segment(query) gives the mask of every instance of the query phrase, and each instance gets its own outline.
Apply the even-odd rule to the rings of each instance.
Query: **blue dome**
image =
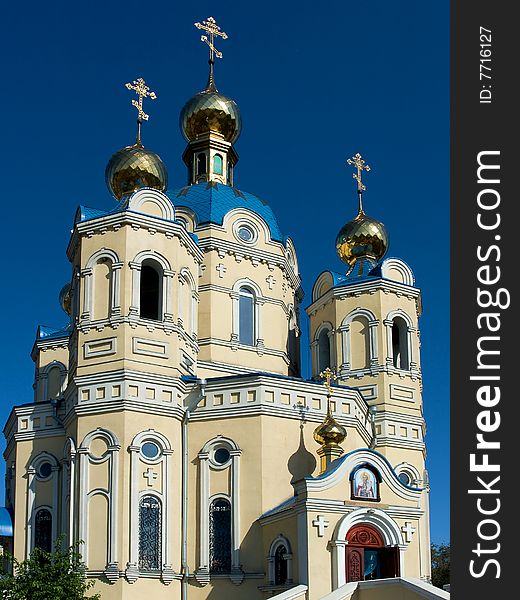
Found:
[[[195,213],[199,225],[206,223],[211,223],[222,225],[225,215],[230,211],[237,208],[242,208],[250,210],[259,216],[265,221],[269,228],[272,240],[283,243],[284,239],[272,210],[267,203],[250,193],[222,184],[213,182],[188,185],[177,190],[169,190],[165,192],[175,206],[188,208]]]

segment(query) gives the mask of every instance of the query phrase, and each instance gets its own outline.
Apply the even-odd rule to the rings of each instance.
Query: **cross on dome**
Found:
[[[131,83],[126,83],[125,86],[128,90],[133,90],[138,96],[138,100],[132,99],[132,105],[138,109],[138,118],[137,120],[138,124],[137,143],[141,143],[140,133],[141,123],[149,119],[149,115],[144,112],[143,107],[143,98],[148,97],[154,101],[157,97],[154,91],[150,91],[143,78],[139,78]]]
[[[335,381],[337,380],[337,376],[335,372],[330,369],[330,367],[327,367],[324,371],[320,372],[320,378],[324,380],[325,380],[325,386],[327,390],[327,396],[331,396],[332,392],[331,383],[331,381]]]
[[[201,35],[201,41],[205,42],[208,45],[210,53],[210,62],[212,63],[215,56],[222,59],[223,56],[221,52],[216,49],[214,45],[214,39],[216,35],[226,40],[229,36],[224,32],[220,30],[220,28],[213,17],[211,17],[201,23],[197,22],[193,24],[199,29],[201,29],[209,33],[209,38],[205,35]]]
[[[372,168],[367,164],[366,164],[360,153],[356,153],[353,157],[350,158],[346,161],[348,165],[352,165],[356,168],[357,172],[353,174],[353,178],[358,182],[359,210],[359,214],[363,213],[362,200],[362,193],[366,190],[366,186],[362,183],[362,174],[364,170],[368,172]]]

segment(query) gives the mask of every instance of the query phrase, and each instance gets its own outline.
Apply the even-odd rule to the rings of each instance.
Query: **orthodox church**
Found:
[[[87,573],[104,600],[163,599],[232,599],[324,600],[394,598],[448,598],[448,594],[430,585],[429,489],[426,469],[418,320],[421,313],[421,296],[410,268],[402,259],[387,257],[388,236],[383,224],[363,212],[363,174],[370,168],[358,153],[349,160],[357,183],[357,215],[340,230],[335,243],[344,271],[323,270],[315,282],[305,310],[310,323],[311,379],[300,374],[300,310],[304,297],[293,240],[281,231],[270,205],[233,183],[239,157],[234,146],[242,130],[238,104],[218,91],[214,77],[215,39],[228,37],[211,18],[197,25],[210,49],[208,83],[181,109],[180,126],[187,143],[183,157],[188,180],[170,187],[162,158],[142,144],[141,126],[147,119],[142,100],[156,97],[141,78],[127,85],[138,113],[137,141],[112,155],[105,172],[108,189],[116,201],[112,210],[78,206],[68,247],[70,279],[59,295],[69,322],[62,328],[39,327],[31,354],[35,366],[34,401],[13,407],[5,427],[6,509],[0,509],[0,542],[22,560],[37,546],[50,550],[60,534],[68,545],[79,539]]]

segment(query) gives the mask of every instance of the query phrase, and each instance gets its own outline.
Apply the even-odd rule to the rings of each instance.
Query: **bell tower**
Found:
[[[313,287],[312,304],[306,309],[309,316],[313,372],[315,378],[329,366],[336,374],[339,383],[359,390],[370,407],[372,434],[371,447],[387,457],[392,464],[404,464],[402,479],[423,481],[426,477],[424,468],[425,448],[424,441],[425,427],[422,409],[422,392],[420,362],[419,317],[421,313],[421,297],[411,270],[405,262],[398,258],[385,258],[388,248],[388,236],[385,225],[363,212],[363,192],[367,189],[361,178],[370,168],[359,153],[346,162],[355,168],[354,178],[357,182],[358,212],[355,218],[344,225],[337,236],[336,245],[338,256],[347,266],[346,274],[327,271],[320,274]]]

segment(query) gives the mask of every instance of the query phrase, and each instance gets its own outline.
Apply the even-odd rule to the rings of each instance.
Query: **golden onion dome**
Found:
[[[222,134],[227,142],[234,143],[238,138],[241,131],[241,118],[239,109],[235,101],[219,93],[214,84],[212,70],[206,88],[187,101],[180,113],[180,128],[187,141],[193,141],[200,135],[212,131]]]
[[[388,248],[388,236],[384,224],[368,216],[360,209],[356,218],[344,225],[338,234],[336,240],[336,247],[339,258],[351,268],[357,260],[366,259],[377,262],[385,255]]]
[[[313,436],[316,442],[322,445],[328,446],[333,445],[339,445],[344,441],[347,436],[347,431],[343,426],[336,422],[329,411],[325,419],[314,431]]]
[[[105,178],[107,186],[116,199],[119,200],[141,188],[148,187],[163,191],[167,189],[168,178],[166,168],[160,157],[155,153],[143,147],[138,141],[136,144],[123,148],[117,152],[110,158],[105,171]]]
[[[59,294],[59,301],[60,305],[67,315],[71,316],[72,310],[71,283],[66,283],[62,288]]]

